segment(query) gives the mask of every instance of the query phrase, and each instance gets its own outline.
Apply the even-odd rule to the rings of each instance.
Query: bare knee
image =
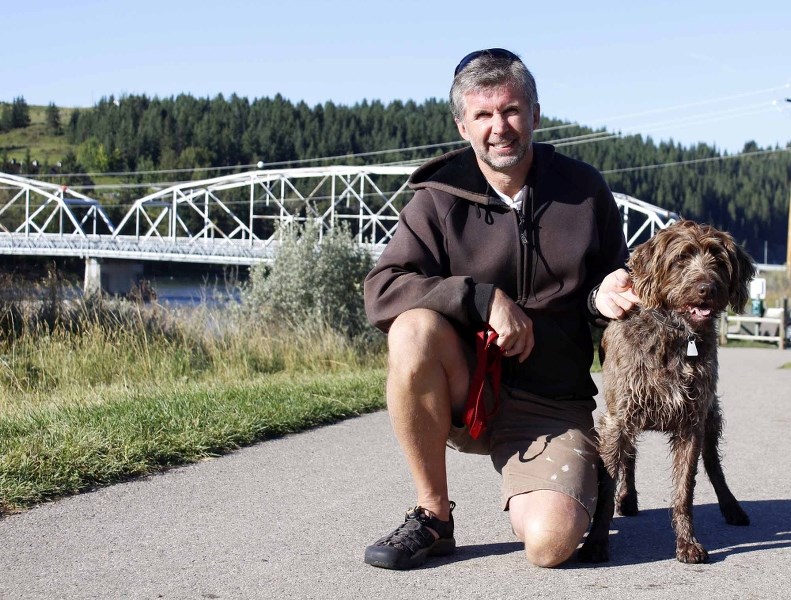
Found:
[[[395,320],[388,334],[389,357],[388,382],[389,397],[405,397],[405,392],[423,394],[431,392],[447,397],[455,404],[466,395],[469,373],[466,356],[458,333],[448,320],[434,311],[423,309],[414,309],[404,313]]]
[[[510,504],[512,524],[517,537],[525,543],[525,556],[532,564],[542,567],[556,567],[570,558],[578,546],[589,524],[589,518],[586,510],[578,502],[561,493],[547,490],[540,490],[512,498]]]
[[[527,532],[524,542],[525,546],[525,556],[528,561],[537,566],[547,568],[559,566],[570,558],[575,551],[581,539],[583,534],[575,530],[566,532],[547,529],[543,529],[539,526]]]
[[[438,313],[427,309],[414,309],[402,313],[393,323],[388,333],[388,345],[391,361],[395,360],[400,364],[407,362],[419,362],[428,355],[436,355],[435,348],[441,348],[449,342],[457,343],[458,335],[448,320]]]

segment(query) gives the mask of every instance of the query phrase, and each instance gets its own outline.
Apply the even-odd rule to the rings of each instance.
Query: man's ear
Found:
[[[540,119],[540,104],[536,102],[533,108],[533,128],[534,130],[539,127]]]
[[[466,127],[461,119],[455,118],[454,120],[457,126],[459,132],[463,139],[469,141],[469,138]]]

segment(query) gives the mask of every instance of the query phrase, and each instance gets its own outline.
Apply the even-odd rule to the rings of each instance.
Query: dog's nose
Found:
[[[712,285],[709,283],[700,283],[698,286],[698,295],[702,298],[706,298],[710,296],[712,292]]]

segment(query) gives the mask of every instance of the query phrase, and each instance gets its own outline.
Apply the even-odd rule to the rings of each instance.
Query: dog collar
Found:
[[[690,331],[683,325],[674,322],[666,315],[657,309],[649,309],[649,313],[653,316],[656,321],[669,328],[687,334],[687,356],[691,357],[695,357],[699,355],[695,341],[699,336],[695,333]]]

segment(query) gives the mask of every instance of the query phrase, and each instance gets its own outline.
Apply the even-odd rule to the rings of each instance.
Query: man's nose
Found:
[[[510,127],[506,118],[503,114],[499,113],[494,113],[492,120],[492,128],[494,133],[499,133],[507,131]]]

